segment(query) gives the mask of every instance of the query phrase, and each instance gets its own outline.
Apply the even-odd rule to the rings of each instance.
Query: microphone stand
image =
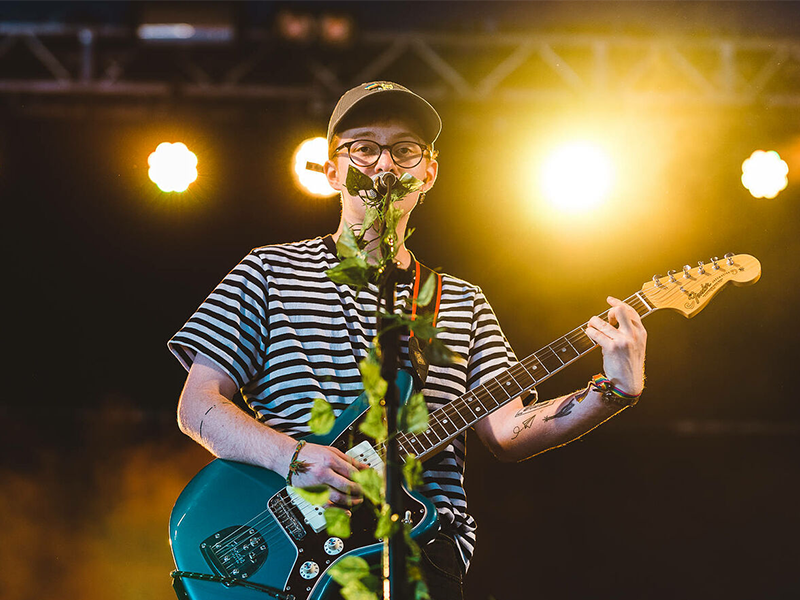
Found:
[[[383,600],[408,600],[408,585],[404,531],[402,519],[403,502],[402,481],[402,465],[397,437],[397,419],[400,397],[396,380],[400,362],[400,330],[384,317],[380,324],[379,341],[383,358],[381,374],[388,384],[385,401],[387,428],[385,480],[385,492],[395,530],[391,535],[384,539],[383,570],[384,579],[383,592]],[[395,308],[395,293],[398,276],[397,264],[393,260],[388,262],[381,276],[383,297],[378,300],[383,302],[386,314],[393,315]],[[384,204],[384,209],[388,209],[391,199],[392,181],[387,179]],[[381,250],[384,256],[390,256],[394,249],[383,240]]]

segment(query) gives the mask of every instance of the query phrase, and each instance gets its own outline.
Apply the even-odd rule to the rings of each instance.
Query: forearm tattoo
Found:
[[[558,411],[553,414],[543,418],[544,422],[569,415],[572,411],[576,402],[581,403],[588,393],[589,388],[573,393],[564,404],[560,407]]]
[[[560,407],[558,411],[551,415],[546,416],[542,419],[546,422],[558,418],[566,416],[570,414],[575,403],[576,398],[573,396],[564,404]]]
[[[556,401],[554,400],[545,401],[537,402],[521,409],[515,415],[515,417],[519,417],[523,416],[532,412],[538,411],[554,403]]]
[[[202,437],[202,432],[204,420],[202,418],[199,426],[199,430],[198,434],[201,439]],[[208,415],[217,405],[215,404],[210,407],[204,414],[204,416]]]
[[[510,439],[516,439],[523,430],[530,428],[533,421],[536,415],[533,415],[524,420],[521,427],[516,425],[513,429],[514,436]]]

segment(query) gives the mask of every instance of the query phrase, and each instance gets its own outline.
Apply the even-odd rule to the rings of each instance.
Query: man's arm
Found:
[[[255,420],[237,407],[232,400],[237,390],[236,384],[214,361],[199,353],[190,370],[178,403],[178,423],[181,431],[209,450],[216,457],[252,464],[274,471],[284,477],[287,473],[297,440]],[[360,488],[349,479],[353,472],[366,466],[334,448],[308,443],[301,451],[298,458],[307,464],[305,471],[294,476],[292,483],[299,487],[323,484],[331,486],[331,503],[345,505],[359,502]]]
[[[519,461],[567,443],[590,431],[620,411],[619,407],[606,403],[597,391],[581,390],[570,395],[524,407],[519,397],[478,423],[475,428],[480,438],[499,459],[507,461]],[[639,395],[644,388],[644,360],[647,335],[639,316],[633,308],[614,298],[609,298],[609,323],[595,316],[588,323],[586,334],[602,348],[604,372],[614,386],[628,394]]]

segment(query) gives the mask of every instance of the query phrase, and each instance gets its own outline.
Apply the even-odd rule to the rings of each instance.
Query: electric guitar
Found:
[[[373,510],[353,510],[350,538],[342,539],[327,534],[323,509],[301,499],[274,471],[218,458],[201,470],[180,494],[170,517],[170,542],[177,570],[172,573],[177,595],[192,600],[259,600],[321,600],[336,586],[327,574],[329,567],[344,556],[357,555],[375,563],[384,544],[374,539],[375,521]],[[399,433],[400,455],[413,454],[425,460],[479,420],[591,351],[596,345],[585,333],[585,323],[454,401],[430,413],[428,430],[417,434]],[[643,317],[663,308],[675,309],[688,318],[697,314],[726,284],[745,285],[755,283],[760,278],[760,263],[753,256],[728,254],[721,260],[714,258],[710,264],[656,276],[626,301]],[[379,451],[357,426],[369,406],[364,393],[338,417],[329,435],[305,437],[309,442],[334,446],[381,472],[384,466]],[[411,524],[411,537],[421,544],[432,538],[438,530],[436,509],[429,500],[417,492],[405,490],[404,521]],[[401,401],[408,400],[413,388],[411,376],[401,371],[398,375]],[[600,316],[607,319],[608,310]]]

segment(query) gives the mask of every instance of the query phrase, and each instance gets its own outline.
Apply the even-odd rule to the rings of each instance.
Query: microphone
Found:
[[[382,172],[374,177],[374,186],[377,192],[381,195],[386,195],[389,189],[393,187],[397,183],[398,179],[394,173],[390,172]]]

